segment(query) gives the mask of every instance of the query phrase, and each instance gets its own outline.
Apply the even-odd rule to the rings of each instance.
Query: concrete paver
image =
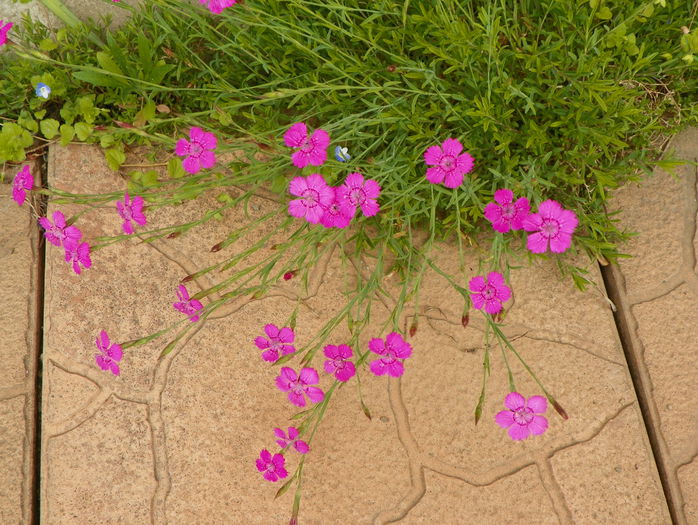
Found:
[[[283,213],[262,227],[260,232],[214,254],[208,251],[234,227],[248,222],[239,208],[184,235],[147,244],[134,239],[93,252],[92,268],[75,277],[57,249],[47,251],[43,409],[45,416],[42,438],[42,524],[143,523],[147,515],[153,524],[287,523],[294,489],[274,501],[277,485],[263,481],[253,465],[261,447],[275,451],[272,428],[290,426],[289,416],[296,412],[273,383],[279,369],[263,362],[252,342],[267,321],[283,327],[301,297],[296,334],[297,348],[307,343],[344,304],[344,283],[374,270],[369,257],[342,267],[337,249],[323,256],[305,294],[299,277],[273,287],[263,299],[236,298],[196,325],[171,354],[158,362],[158,355],[170,338],[126,350],[119,379],[94,365],[94,339],[102,328],[119,343],[145,335],[182,318],[171,306],[179,280],[199,267],[227,259],[271,232],[267,246],[251,258],[258,262],[273,253],[269,247],[289,234],[278,230]],[[566,422],[548,409],[549,431],[535,439],[516,444],[492,421],[508,390],[500,352],[495,351],[482,422],[473,425],[473,409],[480,391],[483,324],[475,311],[466,330],[461,326],[462,300],[434,270],[426,269],[420,296],[418,331],[409,340],[415,350],[401,379],[376,378],[362,369],[361,392],[374,417],[368,420],[360,410],[355,380],[336,392],[305,460],[301,522],[309,524],[466,523],[630,523],[667,524],[670,519],[608,303],[598,294],[577,292],[567,280],[560,281],[551,262],[542,263],[512,272],[513,304],[507,315],[505,331],[571,416]],[[49,183],[64,190],[79,192],[123,192],[125,182],[107,169],[98,147],[76,146],[51,148]],[[171,209],[147,209],[149,227],[160,227],[195,218],[215,203],[213,194]],[[374,299],[369,326],[358,342],[362,352],[389,316],[400,291],[396,275],[383,280],[389,295]],[[119,231],[120,220],[112,207],[97,207],[77,221],[87,239]],[[457,274],[459,257],[453,247],[439,246],[430,255],[439,268]],[[517,361],[510,357],[518,390],[527,396],[541,393]],[[252,198],[249,211],[252,218],[277,208],[268,199]],[[220,277],[214,273],[188,283],[190,293],[212,286]],[[326,344],[347,341],[349,329],[341,322]],[[476,268],[477,254],[469,248],[464,255],[467,275]],[[312,364],[320,371],[322,388],[330,386],[318,355]],[[400,331],[414,313],[410,306],[399,321]],[[290,473],[295,469],[299,455],[286,455]],[[60,204],[67,216],[77,210]]]
[[[632,239],[624,250],[635,257],[623,261],[615,275],[625,322],[629,346],[638,364],[638,373],[644,384],[643,394],[648,401],[651,423],[655,431],[659,449],[658,460],[664,464],[675,505],[679,524],[698,524],[698,471],[695,464],[698,453],[698,398],[694,395],[698,388],[698,274],[696,270],[698,194],[695,166],[685,165],[676,170],[676,179],[659,169],[639,185],[630,185],[617,191],[611,203],[613,209],[620,210],[621,225],[640,234]],[[694,161],[698,160],[698,128],[690,128],[674,138],[670,146],[678,157]]]

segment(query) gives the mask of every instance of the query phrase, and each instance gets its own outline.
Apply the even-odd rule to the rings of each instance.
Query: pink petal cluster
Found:
[[[555,253],[562,253],[570,247],[572,235],[578,224],[577,216],[573,211],[564,209],[556,200],[546,200],[539,205],[538,212],[529,215],[523,222],[523,227],[529,234],[527,240],[527,248],[534,253],[545,253],[548,248]]]
[[[301,197],[301,199],[290,200],[288,208],[289,214],[298,218],[303,217],[309,222],[315,224],[320,222],[325,212],[325,209],[333,203],[335,199],[335,193],[333,189],[327,185],[321,174],[312,174],[307,177],[296,177],[290,181],[289,192],[293,195]]]
[[[467,152],[461,154],[463,146],[457,139],[449,138],[442,143],[441,147],[437,146],[431,146],[424,152],[424,159],[427,166],[434,166],[427,169],[426,176],[427,180],[431,183],[436,184],[443,182],[446,187],[451,188],[455,188],[461,185],[465,174],[469,173],[474,168],[474,158]]]
[[[514,202],[514,195],[511,190],[504,188],[494,192],[494,202],[487,204],[484,209],[484,216],[492,223],[493,229],[501,233],[505,233],[511,230],[521,230],[523,227],[523,222],[530,212],[530,204],[527,198],[522,197]]]
[[[79,275],[81,272],[81,265],[85,268],[91,268],[90,248],[87,242],[80,243],[82,233],[77,227],[71,226],[67,226],[64,214],[58,210],[53,213],[53,225],[47,217],[39,217],[39,223],[45,231],[44,236],[47,240],[58,247],[63,246],[65,251],[65,261],[71,263],[75,273]]]
[[[216,14],[220,14],[225,8],[230,7],[236,4],[237,0],[199,0],[200,4],[204,5],[208,4],[207,6],[210,12]]]
[[[314,403],[321,402],[324,398],[324,393],[321,389],[310,385],[319,384],[319,377],[316,370],[312,368],[303,368],[299,375],[290,367],[282,367],[281,373],[276,379],[276,385],[281,391],[288,392],[288,398],[291,403],[302,408],[306,405],[305,394]]]
[[[484,307],[486,313],[491,314],[495,314],[501,311],[503,307],[502,303],[510,299],[511,295],[511,290],[505,283],[503,275],[497,272],[490,272],[486,279],[482,276],[476,276],[469,281],[469,288],[472,293],[470,295],[474,308],[481,309]]]
[[[116,204],[119,215],[125,220],[121,227],[126,234],[133,234],[134,232],[132,221],[140,225],[146,225],[146,218],[142,212],[144,201],[143,197],[139,196],[134,197],[131,202],[128,192],[125,192],[124,201],[117,201]]]
[[[173,307],[179,311],[189,316],[191,322],[195,322],[199,320],[200,316],[196,313],[204,308],[201,302],[195,299],[190,299],[187,289],[184,285],[179,285],[177,292],[178,302],[173,303]]]
[[[340,381],[345,382],[352,378],[356,372],[354,363],[348,360],[353,356],[353,352],[350,346],[343,344],[337,346],[333,345],[326,345],[324,348],[324,355],[329,359],[324,362],[324,370],[330,374],[334,374],[335,378]]]
[[[266,350],[262,353],[262,357],[265,361],[272,362],[276,362],[282,355],[286,355],[295,352],[295,347],[285,343],[293,343],[295,335],[290,327],[284,327],[280,329],[274,324],[268,324],[263,328],[268,337],[266,338],[260,336],[255,339],[255,345],[260,349]]]
[[[346,203],[354,209],[360,207],[364,216],[370,217],[376,215],[379,211],[379,206],[376,200],[379,196],[381,188],[377,182],[373,180],[364,180],[363,176],[359,173],[353,172],[346,177],[345,181],[338,189],[342,201]]]
[[[24,202],[26,197],[26,190],[32,190],[34,182],[33,176],[31,175],[29,166],[25,165],[16,175],[13,181],[12,195],[14,200],[21,206]]]
[[[281,454],[276,454],[272,457],[271,453],[268,450],[264,449],[260,451],[260,458],[256,460],[256,466],[259,472],[263,472],[263,477],[271,483],[289,476],[285,468],[285,457]]]
[[[193,127],[189,130],[190,142],[185,139],[180,139],[176,144],[175,153],[179,156],[188,156],[183,162],[183,168],[189,173],[196,174],[202,167],[206,169],[213,167],[216,160],[213,150],[217,147],[217,139],[213,133],[205,132],[200,127]]]
[[[95,355],[97,365],[103,370],[110,370],[114,375],[118,376],[120,373],[118,362],[122,359],[123,353],[121,346],[115,343],[111,345],[108,335],[103,329],[96,341],[96,345],[100,353]]]
[[[548,427],[548,420],[543,416],[538,414],[546,413],[547,407],[547,400],[541,396],[532,396],[527,400],[520,394],[516,392],[511,392],[505,398],[504,403],[508,410],[502,411],[496,414],[495,419],[496,423],[503,428],[509,428],[508,433],[512,440],[522,440],[527,438],[531,435],[540,435],[544,433]]]
[[[369,341],[369,350],[377,354],[382,357],[370,363],[370,369],[374,374],[379,376],[387,374],[393,377],[399,377],[403,375],[404,371],[403,360],[410,357],[412,353],[412,347],[397,332],[392,332],[387,336],[385,341],[379,338],[374,338]]]
[[[275,428],[274,432],[277,438],[276,443],[283,449],[291,442],[293,446],[299,453],[304,454],[308,453],[310,449],[306,441],[298,440],[299,432],[295,427],[288,427],[288,438],[285,432],[279,428]]]
[[[308,165],[317,166],[321,166],[325,161],[327,157],[327,148],[330,142],[329,134],[324,129],[316,129],[310,137],[307,130],[306,124],[301,121],[292,125],[284,135],[284,141],[287,147],[300,148],[292,154],[291,158],[294,165],[299,168],[303,168]]]
[[[7,39],[7,34],[13,25],[13,23],[9,22],[5,25],[3,27],[3,20],[0,20],[0,45],[4,45],[6,43]]]

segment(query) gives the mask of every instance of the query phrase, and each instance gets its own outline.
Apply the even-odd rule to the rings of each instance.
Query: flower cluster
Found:
[[[376,215],[380,208],[377,202],[381,188],[375,180],[365,180],[359,172],[352,172],[346,178],[343,184],[337,187],[329,187],[322,175],[315,173],[305,177],[296,177],[290,181],[289,190],[291,194],[301,198],[290,200],[288,208],[289,214],[295,217],[302,218],[313,224],[319,223],[328,228],[346,228],[354,217],[357,207],[367,217]],[[327,160],[327,148],[330,142],[329,133],[319,128],[309,135],[305,123],[299,122],[292,125],[283,136],[286,146],[297,149],[291,156],[292,163],[299,168],[309,166],[320,166]],[[346,149],[336,146],[335,155],[338,160],[345,162],[351,158]]]
[[[47,217],[40,217],[39,222],[41,226],[45,231],[44,236],[48,241],[58,247],[63,246],[65,253],[65,261],[71,263],[75,273],[79,275],[81,272],[81,265],[85,268],[91,268],[90,248],[88,242],[80,242],[82,237],[82,232],[76,227],[71,225],[67,225],[64,214],[57,209],[53,214],[53,224]]]

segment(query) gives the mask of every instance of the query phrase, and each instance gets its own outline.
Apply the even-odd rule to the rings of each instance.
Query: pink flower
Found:
[[[377,214],[379,210],[379,206],[376,200],[380,193],[381,188],[377,182],[373,180],[365,180],[361,174],[355,172],[349,174],[346,178],[344,183],[338,188],[341,195],[341,199],[346,202],[354,208],[360,207],[364,216],[373,216]]]
[[[483,276],[477,276],[469,281],[469,288],[472,293],[470,295],[474,308],[482,309],[484,305],[486,314],[496,314],[502,310],[502,303],[510,299],[511,295],[511,290],[505,283],[503,275],[497,272],[490,272],[487,276],[487,282]]]
[[[199,0],[199,4],[206,5],[208,2],[208,8],[210,12],[216,14],[221,14],[222,10],[235,4],[237,0]]]
[[[189,131],[191,143],[184,139],[180,139],[176,144],[175,153],[179,156],[188,156],[183,162],[183,166],[186,171],[193,174],[198,172],[202,167],[207,169],[212,167],[216,163],[215,154],[210,150],[214,150],[217,145],[217,139],[213,133],[204,132],[201,128],[196,127],[192,127]]]
[[[316,129],[309,138],[305,123],[299,122],[292,125],[284,135],[284,142],[289,148],[301,148],[292,154],[291,158],[294,165],[300,169],[308,165],[317,166],[321,166],[325,161],[327,157],[327,148],[330,142],[330,138],[327,132],[322,129]]]
[[[432,183],[440,183],[445,180],[444,185],[449,188],[456,188],[462,184],[464,175],[472,171],[474,164],[474,159],[468,152],[460,154],[463,148],[462,144],[457,140],[452,138],[448,138],[442,143],[442,147],[436,146],[430,146],[424,154],[424,158],[426,165],[435,167],[428,168],[426,174],[427,180]]]
[[[524,197],[519,198],[516,202],[513,202],[513,192],[506,188],[495,191],[494,196],[495,202],[491,202],[484,207],[484,216],[492,223],[493,229],[499,232],[505,233],[510,230],[521,230],[523,227],[523,221],[530,212],[530,205],[528,199]]]
[[[146,218],[142,212],[144,201],[141,196],[135,196],[131,202],[128,192],[126,192],[124,196],[124,202],[117,201],[116,204],[119,215],[125,220],[122,226],[123,230],[126,234],[132,234],[134,231],[131,221],[135,221],[139,225],[146,225]]]
[[[571,237],[578,224],[577,216],[573,211],[563,209],[557,201],[547,200],[540,204],[538,212],[530,215],[523,221],[523,227],[528,232],[536,232],[529,235],[527,241],[527,248],[534,253],[544,253],[548,248],[548,243],[552,252],[561,253],[567,250],[571,244]]]
[[[82,232],[77,227],[71,226],[66,227],[66,221],[63,213],[57,210],[53,214],[53,220],[55,224],[52,224],[48,218],[44,217],[39,217],[39,223],[45,230],[44,236],[48,241],[57,246],[68,243],[78,243],[82,236]]]
[[[327,207],[331,205],[335,197],[335,190],[327,185],[322,176],[318,174],[311,174],[307,178],[301,177],[296,177],[290,181],[289,192],[293,195],[303,197],[299,199],[290,200],[288,208],[289,214],[295,217],[305,217],[307,221],[316,224],[320,221]]]
[[[75,273],[79,275],[81,271],[80,265],[82,264],[86,269],[91,267],[90,248],[88,242],[78,243],[78,241],[66,240],[64,244],[65,254],[65,261],[71,263]]]
[[[114,375],[118,376],[120,373],[119,365],[116,363],[122,359],[123,353],[121,346],[115,343],[110,345],[110,341],[106,332],[102,330],[99,336],[96,340],[96,345],[101,354],[95,354],[96,363],[103,370],[110,370]]]
[[[332,202],[325,210],[320,220],[320,222],[324,227],[329,228],[333,227],[344,228],[348,226],[355,212],[355,207],[350,205],[348,201],[341,198],[340,188],[331,188],[335,194],[334,200]]]
[[[528,438],[531,434],[536,435],[540,435],[544,433],[548,427],[548,422],[546,418],[541,415],[536,415],[545,413],[547,409],[547,402],[545,398],[541,396],[531,396],[527,401],[522,395],[516,392],[511,392],[505,397],[504,404],[509,409],[500,412],[496,414],[495,419],[496,423],[503,428],[509,428],[508,433],[513,440],[522,440]]]
[[[199,315],[195,314],[204,308],[201,302],[195,299],[190,299],[187,289],[183,284],[178,286],[177,296],[180,301],[173,303],[173,307],[179,311],[190,316],[191,323],[199,320]]]
[[[309,447],[306,442],[297,439],[299,432],[295,427],[288,427],[288,438],[287,440],[286,435],[282,429],[276,427],[274,430],[275,435],[279,438],[276,442],[281,448],[285,448],[290,441],[297,451],[302,454],[309,452]]]
[[[347,360],[354,355],[350,346],[342,344],[338,346],[332,345],[328,345],[324,347],[324,355],[330,359],[325,361],[324,366],[325,371],[330,374],[334,374],[335,378],[340,381],[345,382],[355,375],[355,367],[354,363]]]
[[[25,190],[32,190],[34,181],[33,176],[31,175],[29,166],[25,165],[16,175],[13,181],[13,187],[12,191],[13,199],[21,206],[25,200],[26,196]]]
[[[288,474],[285,468],[285,460],[284,456],[280,454],[276,454],[272,457],[271,453],[268,450],[264,449],[260,451],[260,458],[256,460],[256,465],[259,472],[264,472],[263,477],[270,482],[274,482],[278,480],[287,477]]]
[[[387,373],[391,376],[396,377],[400,377],[404,372],[403,362],[397,359],[403,360],[411,356],[412,348],[397,332],[391,332],[386,338],[385,342],[379,338],[374,338],[369,341],[369,349],[373,352],[384,357],[373,361],[370,365],[370,369],[374,374],[379,376]]]
[[[3,20],[0,20],[0,45],[4,45],[6,42],[7,38],[7,34],[13,25],[13,23],[9,22],[4,26],[2,26]]]
[[[279,359],[280,355],[286,355],[295,352],[295,347],[284,343],[292,343],[294,340],[294,334],[291,328],[287,327],[279,328],[273,324],[268,324],[263,328],[269,339],[260,336],[255,339],[256,346],[260,349],[267,349],[262,354],[262,358],[266,361],[271,362],[275,362]]]
[[[288,367],[282,367],[281,373],[276,379],[277,386],[281,391],[288,392],[288,398],[292,404],[303,408],[306,404],[304,396],[305,393],[312,402],[316,403],[324,400],[324,393],[320,388],[309,386],[310,385],[319,383],[319,377],[315,369],[309,368],[303,368],[298,376],[294,370]]]

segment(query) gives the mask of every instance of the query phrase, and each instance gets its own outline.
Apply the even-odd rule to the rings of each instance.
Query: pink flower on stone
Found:
[[[547,200],[540,204],[538,212],[530,215],[523,221],[523,227],[528,232],[532,232],[527,239],[527,248],[534,253],[544,253],[550,247],[551,252],[562,253],[570,247],[572,235],[578,224],[577,216],[573,211],[563,209],[557,201]]]
[[[39,217],[39,223],[45,231],[44,236],[48,241],[57,246],[67,243],[78,243],[82,236],[82,232],[77,227],[71,226],[66,226],[66,221],[63,213],[57,210],[53,214],[54,225],[47,217]]]
[[[279,328],[273,324],[268,324],[263,328],[269,339],[260,336],[255,339],[256,346],[260,349],[266,349],[262,354],[262,358],[266,361],[271,362],[275,362],[279,359],[280,355],[286,355],[295,352],[295,347],[284,343],[292,343],[294,340],[294,334],[291,328],[287,327]]]
[[[369,350],[383,357],[374,361],[370,364],[370,368],[373,373],[378,376],[388,374],[393,377],[400,377],[404,372],[403,362],[397,359],[403,360],[411,356],[412,348],[397,332],[391,332],[386,338],[385,342],[379,338],[374,338],[369,341]]]
[[[75,273],[79,275],[81,272],[80,264],[86,269],[91,267],[90,248],[88,242],[79,243],[79,241],[66,240],[64,244],[65,254],[65,261],[71,263]]]
[[[13,23],[9,22],[6,25],[2,26],[3,20],[0,20],[0,45],[4,45],[6,42],[7,38],[7,34],[13,25]]]
[[[293,195],[298,196],[303,198],[291,200],[288,207],[289,214],[295,217],[305,217],[307,221],[315,224],[319,223],[326,209],[331,205],[335,198],[335,190],[329,187],[321,175],[317,174],[312,174],[307,177],[296,177],[290,181],[289,192]]]
[[[329,359],[325,361],[324,366],[325,371],[330,374],[334,374],[335,378],[340,381],[345,382],[355,375],[355,367],[354,363],[347,360],[353,356],[352,348],[345,344],[337,345],[326,345],[324,348],[324,355]]]
[[[444,185],[449,188],[456,188],[462,184],[464,175],[472,171],[474,164],[474,159],[468,152],[461,154],[463,146],[457,139],[449,138],[443,142],[441,147],[437,146],[430,146],[424,154],[424,159],[426,164],[433,167],[427,169],[426,176],[428,181],[435,184],[444,181]]]
[[[487,276],[487,280],[482,276],[476,276],[469,281],[469,288],[472,293],[470,295],[474,308],[481,309],[484,307],[486,313],[491,314],[496,314],[502,310],[502,303],[510,299],[511,295],[511,290],[505,283],[503,275],[497,272],[490,272]]]
[[[309,452],[309,447],[305,441],[299,440],[297,438],[299,434],[298,430],[294,427],[288,427],[288,439],[282,429],[278,428],[273,429],[277,438],[276,442],[281,448],[285,448],[290,441],[297,451],[302,454]]]
[[[115,343],[110,345],[110,341],[106,332],[102,330],[96,340],[96,346],[101,353],[95,355],[96,362],[102,370],[110,370],[114,375],[118,376],[120,373],[119,365],[116,363],[122,359],[123,353],[121,346]]]
[[[268,450],[264,449],[260,451],[260,458],[256,460],[256,466],[259,472],[264,472],[263,477],[270,482],[274,482],[278,480],[287,477],[288,474],[285,468],[285,460],[284,456],[280,454],[276,454],[272,457],[271,453]]]
[[[324,227],[329,228],[333,227],[344,228],[348,226],[355,212],[355,207],[351,206],[348,201],[341,198],[340,188],[332,188],[335,194],[334,200],[332,202],[325,210],[320,220],[320,222]]]
[[[199,0],[200,4],[204,5],[208,4],[207,6],[210,12],[215,14],[219,14],[226,8],[231,6],[235,4],[237,0]]]
[[[179,311],[190,316],[191,323],[199,320],[200,316],[195,313],[203,309],[203,306],[201,302],[195,299],[190,299],[187,289],[183,284],[178,286],[177,296],[180,301],[173,303],[173,307]]]
[[[327,157],[327,148],[330,142],[329,134],[324,129],[316,129],[309,138],[306,125],[302,121],[292,125],[284,135],[284,142],[289,148],[301,148],[293,153],[291,157],[294,165],[299,168],[303,168],[308,165],[317,166],[321,166],[325,161]]]
[[[381,188],[377,182],[373,180],[364,180],[363,176],[359,173],[354,172],[349,174],[346,178],[344,183],[338,188],[341,195],[341,199],[346,202],[355,209],[356,207],[360,207],[364,216],[373,216],[377,214],[379,210],[379,206],[376,200],[379,197]]]
[[[494,194],[494,200],[497,202],[491,202],[484,207],[484,216],[492,223],[493,229],[499,232],[505,233],[510,230],[521,230],[523,227],[523,222],[530,212],[530,205],[528,199],[524,197],[519,198],[515,203],[513,200],[513,192],[505,188],[497,190]]]
[[[185,139],[181,139],[177,142],[175,152],[179,156],[188,156],[183,162],[183,166],[186,171],[193,174],[198,172],[202,167],[208,169],[214,165],[216,160],[213,151],[217,145],[217,139],[213,133],[204,132],[201,128],[196,127],[192,127],[189,132],[191,143]]]
[[[123,231],[127,234],[133,234],[134,230],[131,221],[135,221],[139,225],[146,225],[146,218],[142,212],[144,201],[141,196],[135,196],[131,202],[128,192],[126,192],[124,196],[124,201],[117,201],[116,204],[119,215],[124,219],[124,223],[122,225]]]
[[[545,398],[541,396],[532,396],[526,400],[522,395],[516,392],[511,392],[505,398],[504,403],[508,410],[502,411],[496,414],[495,419],[496,423],[503,428],[508,428],[508,434],[514,440],[522,440],[528,438],[531,434],[535,435],[539,435],[544,433],[548,427],[548,420],[543,416],[537,414],[542,414],[546,412],[547,408],[547,402]]]
[[[33,176],[31,175],[29,166],[25,165],[16,175],[13,181],[12,195],[14,200],[21,206],[25,200],[26,196],[26,190],[32,190],[34,181]]]
[[[311,401],[315,403],[320,402],[324,399],[324,392],[319,388],[308,385],[319,384],[319,377],[315,369],[309,368],[303,368],[298,376],[292,368],[282,366],[281,373],[276,379],[277,386],[281,391],[288,392],[288,398],[291,403],[302,408],[307,404],[303,394],[308,396]]]

